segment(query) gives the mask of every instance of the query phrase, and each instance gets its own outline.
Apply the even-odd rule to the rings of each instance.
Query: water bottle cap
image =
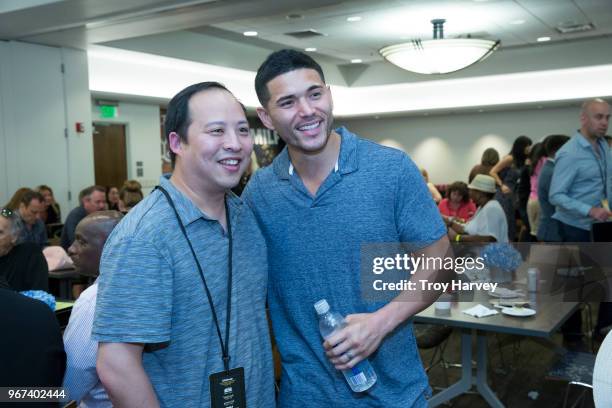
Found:
[[[319,314],[323,314],[328,312],[330,308],[328,302],[327,303],[326,299],[322,299],[317,302],[316,302],[314,306],[317,313]]]

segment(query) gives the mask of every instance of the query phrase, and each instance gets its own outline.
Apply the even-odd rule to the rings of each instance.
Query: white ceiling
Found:
[[[612,64],[612,0],[346,0],[23,0],[4,0],[0,5],[0,39],[87,49],[96,44],[133,51],[239,69],[253,72],[271,50],[289,47],[299,49],[316,46],[317,50],[313,55],[324,67],[328,81],[333,84],[354,87],[429,81],[433,79],[453,79]],[[427,39],[432,37],[431,18],[446,18],[445,38],[468,36],[501,40],[502,47],[485,61],[457,73],[437,77],[423,76],[406,72],[384,61],[378,54],[380,47],[416,38]],[[559,27],[593,24],[594,29],[586,32],[561,34]],[[308,39],[295,39],[286,33],[313,29],[324,35]],[[246,37],[241,34],[248,30],[258,31],[258,37]],[[349,16],[360,16],[362,21],[347,22]],[[537,37],[550,36],[550,42],[537,42]],[[351,64],[350,59],[362,59],[362,64]]]
[[[84,48],[89,44],[99,44],[139,37],[188,30],[270,49],[285,47],[299,48],[316,47],[318,56],[323,56],[341,63],[357,58],[367,62],[382,61],[377,51],[384,46],[416,38],[429,39],[432,35],[431,18],[445,18],[445,37],[468,36],[501,40],[503,48],[537,45],[536,38],[544,36],[551,36],[551,43],[591,37],[612,36],[612,0],[391,0],[381,1],[361,0],[345,1],[323,0],[118,0],[5,0],[0,6],[0,38]],[[592,31],[562,34],[557,27],[591,24],[595,27]],[[314,29],[324,35],[308,39],[296,39],[285,33]],[[259,37],[243,37],[242,33],[248,30],[258,31]],[[349,16],[358,16],[363,19],[358,22],[347,22]]]
[[[365,62],[382,60],[377,51],[385,46],[417,38],[422,39],[432,39],[432,26],[430,21],[435,18],[446,18],[444,29],[446,38],[471,36],[502,41],[502,47],[528,46],[537,44],[537,37],[550,36],[552,42],[612,34],[612,2],[608,0],[492,0],[485,1],[459,0],[430,1],[426,0],[390,0],[382,2],[375,2],[368,0],[345,1],[334,5],[295,11],[296,18],[288,18],[286,13],[241,19],[211,24],[217,28],[240,34],[247,30],[257,31],[260,39],[282,45],[296,48],[317,47],[317,53],[347,61],[358,58]],[[596,27],[593,31],[563,34],[556,27],[583,25],[590,23]],[[295,39],[285,34],[286,33],[311,29],[325,35],[308,39]],[[350,22],[346,19],[352,16],[362,17],[360,22]]]

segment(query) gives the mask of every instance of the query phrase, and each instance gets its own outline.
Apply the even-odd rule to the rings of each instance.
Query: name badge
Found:
[[[246,398],[244,372],[244,368],[239,367],[230,370],[211,374],[209,377],[210,383],[211,408],[246,408]]]

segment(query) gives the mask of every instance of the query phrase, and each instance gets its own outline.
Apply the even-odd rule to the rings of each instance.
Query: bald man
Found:
[[[112,407],[111,402],[100,381],[96,372],[96,363],[98,343],[90,338],[95,309],[98,287],[97,278],[94,283],[80,295],[73,308],[69,322],[64,334],[64,340],[67,357],[67,366],[64,381],[64,386],[68,393],[69,398],[78,402],[79,406],[94,407]],[[81,275],[98,278],[99,272],[99,266],[102,250],[109,234],[122,218],[122,214],[117,211],[103,211],[91,213],[78,223],[75,232],[75,239],[68,251],[74,263],[75,267]]]
[[[608,182],[612,174],[612,159],[610,155],[610,148],[604,137],[608,128],[610,116],[610,105],[602,99],[597,98],[587,101],[583,104],[580,117],[581,127],[568,143],[563,146],[556,154],[554,171],[549,193],[550,202],[555,206],[555,212],[553,218],[561,222],[560,231],[563,242],[590,242],[590,230],[594,221],[607,221],[611,214],[608,202],[612,197],[612,182]]]
[[[583,103],[580,117],[581,127],[573,137],[559,149],[555,157],[555,166],[549,192],[549,202],[556,207],[553,218],[559,221],[559,231],[563,242],[591,242],[591,229],[594,222],[607,221],[612,214],[609,209],[609,201],[612,197],[612,159],[609,145],[605,139],[610,117],[610,106],[604,99],[596,98]],[[582,347],[582,322],[580,312],[575,312],[561,328],[568,347]],[[612,315],[611,303],[601,303],[596,330],[606,326]]]

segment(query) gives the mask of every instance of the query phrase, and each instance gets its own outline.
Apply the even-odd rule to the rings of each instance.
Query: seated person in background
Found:
[[[8,203],[4,205],[4,208],[8,208],[12,210],[16,210],[19,208],[19,204],[21,201],[21,197],[27,192],[31,190],[31,189],[26,187],[22,187],[17,190],[16,191],[13,195]]]
[[[134,180],[127,180],[122,187],[119,193],[119,211],[125,214],[143,199],[142,186],[138,181]]]
[[[61,246],[66,250],[68,249],[74,240],[76,227],[79,222],[88,215],[96,211],[101,211],[105,209],[106,205],[105,196],[106,198],[106,191],[104,187],[98,186],[91,186],[82,190],[79,194],[80,205],[72,210],[67,217],[61,235]]]
[[[48,270],[46,261],[39,246],[33,243],[26,242],[16,245],[20,228],[20,220],[17,213],[7,208],[0,209],[0,275],[14,291],[37,290],[48,291]]]
[[[6,288],[6,282],[0,276],[0,317],[3,333],[0,337],[0,385],[4,387],[60,387],[64,375],[66,360],[59,324],[53,311],[43,302],[29,298]],[[39,407],[58,407],[58,403],[50,403],[38,402],[29,404],[25,403],[15,403],[16,407],[34,406]],[[13,406],[3,403],[2,406]]]
[[[69,398],[76,401],[83,407],[112,407],[112,403],[102,385],[96,371],[96,363],[98,342],[91,339],[91,333],[96,303],[98,285],[97,280],[80,295],[73,307],[68,325],[64,333],[64,341],[67,357],[66,373],[63,386],[66,390]],[[99,263],[103,247],[109,234],[122,218],[122,214],[116,211],[105,211],[91,214],[86,217],[76,226],[76,239],[68,251],[78,272],[82,275],[95,277],[99,276]]]
[[[20,216],[21,220],[18,240],[20,243],[27,242],[36,243],[42,250],[47,244],[47,236],[45,224],[37,217],[44,211],[44,199],[42,195],[28,188],[20,188],[12,197],[6,207],[16,212]]]
[[[442,198],[442,196],[433,183],[430,182],[428,177],[428,173],[424,168],[420,168],[420,171],[423,177],[424,178],[430,193],[432,196],[433,200],[437,203],[439,203]]]
[[[471,199],[475,202],[478,208],[473,218],[464,226],[454,221],[447,222],[449,229],[449,238],[457,242],[492,242],[494,241],[508,243],[508,228],[505,214],[500,204],[494,198],[496,190],[496,183],[492,176],[477,174],[468,187]]]
[[[55,200],[54,195],[52,190],[49,186],[45,185],[41,185],[36,188],[36,191],[42,195],[44,199],[43,205],[44,203],[45,210],[41,213],[39,217],[46,225],[50,224],[54,224],[61,223],[61,213],[59,204]]]
[[[469,196],[468,186],[464,182],[456,181],[447,188],[447,198],[442,199],[438,206],[440,212],[445,220],[451,218],[460,222],[460,223],[464,223],[473,217],[476,211],[476,206]]]
[[[108,188],[107,195],[107,209],[110,210],[119,211],[119,191],[117,187],[112,186]]]

